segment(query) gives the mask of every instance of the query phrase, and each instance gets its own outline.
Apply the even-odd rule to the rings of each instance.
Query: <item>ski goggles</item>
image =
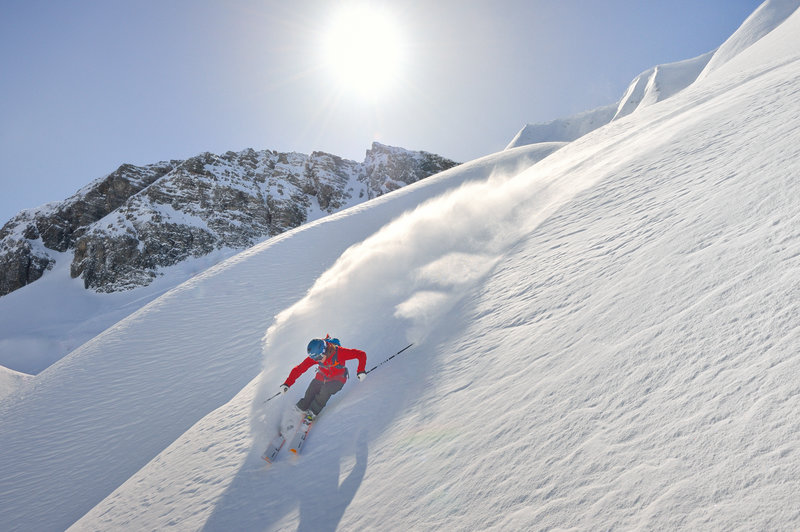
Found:
[[[309,357],[316,361],[320,361],[324,357],[327,350],[327,344],[324,340],[316,339],[308,343],[307,352]]]

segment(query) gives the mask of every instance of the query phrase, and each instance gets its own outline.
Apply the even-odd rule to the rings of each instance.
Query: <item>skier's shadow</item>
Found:
[[[297,531],[335,531],[359,488],[365,475],[368,458],[367,433],[362,431],[355,442],[355,464],[345,479],[340,484],[341,458],[332,454],[314,456],[304,455],[297,459],[304,461],[296,467],[305,467],[314,472],[311,482],[301,482],[292,472],[290,464],[278,462],[268,469],[254,449],[223,496],[217,502],[213,512],[204,526],[204,531],[229,530],[267,530],[280,525],[295,509],[294,504],[287,508],[287,501],[297,501],[299,505],[299,522]],[[282,451],[282,460],[290,460],[286,452]],[[260,493],[262,497],[254,497],[254,493]]]
[[[300,521],[298,527],[298,532],[311,531],[335,531],[345,511],[352,501],[365,475],[368,455],[366,434],[362,433],[358,439],[355,452],[356,462],[352,470],[343,481],[339,484],[340,460],[336,459],[335,475],[321,475],[319,483],[312,486],[300,499]]]

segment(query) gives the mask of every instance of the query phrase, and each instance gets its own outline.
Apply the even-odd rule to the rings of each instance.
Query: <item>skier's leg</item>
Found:
[[[303,398],[299,400],[296,404],[297,408],[304,411],[308,410],[314,399],[317,394],[319,393],[323,383],[319,380],[315,378],[311,382],[308,387]]]
[[[324,408],[331,396],[341,390],[345,384],[341,381],[333,380],[334,381],[329,381],[323,384],[318,392],[309,406],[309,410],[315,415],[319,415],[320,411]]]

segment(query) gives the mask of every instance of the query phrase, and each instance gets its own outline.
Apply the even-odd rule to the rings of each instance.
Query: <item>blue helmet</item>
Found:
[[[326,349],[325,341],[320,339],[313,339],[308,343],[307,350],[308,356],[315,360],[321,359]]]

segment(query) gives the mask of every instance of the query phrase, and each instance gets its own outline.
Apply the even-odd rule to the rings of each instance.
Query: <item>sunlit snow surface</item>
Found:
[[[0,405],[0,515],[11,530],[171,529],[188,530],[499,530],[578,529],[793,530],[800,527],[800,185],[800,13],[794,16],[685,90],[573,142],[533,166],[529,146],[485,158],[256,246],[173,290],[36,377]],[[301,457],[294,462],[284,454],[269,468],[258,455],[312,375],[305,375],[286,396],[264,403],[302,356],[307,338],[329,333],[368,353],[370,367],[413,340],[415,346],[334,397],[314,427]]]

